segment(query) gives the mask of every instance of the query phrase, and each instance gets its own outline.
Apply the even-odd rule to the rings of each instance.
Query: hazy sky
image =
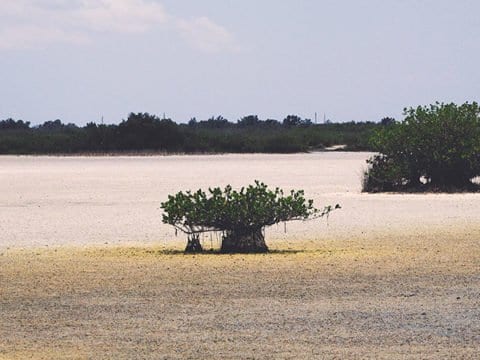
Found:
[[[24,119],[36,124],[55,119],[82,124],[104,118],[106,123],[117,123],[131,112],[164,113],[178,122],[221,115],[233,121],[246,114],[257,114],[262,118],[283,119],[288,113],[312,118],[317,111],[322,119],[325,112],[332,121],[376,121],[385,116],[400,118],[404,107],[440,101],[457,102],[480,100],[480,0],[470,0],[161,0],[0,0],[0,120],[9,117]]]

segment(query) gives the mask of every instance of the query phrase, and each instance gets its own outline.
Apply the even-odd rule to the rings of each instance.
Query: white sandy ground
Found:
[[[397,234],[421,235],[432,231],[455,234],[459,232],[480,237],[480,194],[436,194],[420,195],[378,194],[372,195],[360,193],[361,176],[369,153],[320,152],[311,154],[269,155],[158,156],[144,157],[30,157],[0,156],[0,247],[36,247],[66,245],[93,245],[161,244],[168,246],[176,240],[171,228],[161,223],[160,203],[170,194],[182,190],[229,184],[239,187],[258,179],[272,186],[279,186],[285,189],[304,189],[307,197],[313,198],[317,205],[341,203],[342,209],[332,214],[328,221],[321,220],[288,224],[286,234],[282,225],[267,230],[268,241],[282,240],[293,241],[297,239],[321,241],[326,239],[367,238]],[[180,235],[177,240],[184,241]]]
[[[255,155],[126,157],[0,157],[0,359],[324,359],[395,359],[480,359],[480,194],[438,195],[368,195],[360,193],[360,179],[367,153],[319,153],[292,155]],[[267,242],[276,252],[265,255],[184,255],[164,250],[183,248],[185,239],[161,223],[160,202],[175,191],[230,183],[238,187],[257,179],[285,188],[303,188],[317,203],[339,203],[344,207],[330,216],[329,222],[323,221],[289,224],[285,235],[283,225],[267,231]],[[208,236],[204,245],[211,246]]]

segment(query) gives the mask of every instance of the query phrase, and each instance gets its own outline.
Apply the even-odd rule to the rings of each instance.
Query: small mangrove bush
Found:
[[[379,153],[367,160],[368,168],[364,175],[363,182],[363,190],[367,192],[406,191],[461,191],[478,188],[472,183],[472,179],[480,175],[480,111],[478,103],[466,103],[462,105],[438,103],[428,106],[421,106],[404,110],[405,119],[401,122],[394,122],[377,129],[371,139],[371,147]]]
[[[312,200],[305,199],[303,190],[293,190],[286,194],[279,188],[272,190],[262,182],[255,181],[254,185],[235,190],[229,185],[222,189],[218,187],[208,189],[208,191],[199,190],[195,192],[188,191],[169,196],[167,201],[160,204],[163,211],[163,222],[172,225],[175,229],[187,234],[187,245],[185,251],[191,253],[203,251],[200,240],[200,234],[207,232],[220,232],[222,237],[221,253],[258,253],[267,252],[268,248],[265,242],[265,228],[278,223],[296,220],[304,220],[317,218],[325,216],[340,206],[327,206],[322,209],[315,208]]]

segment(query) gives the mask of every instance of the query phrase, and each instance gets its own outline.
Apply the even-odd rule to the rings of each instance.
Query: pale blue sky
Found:
[[[194,116],[200,119],[221,115],[233,121],[246,114],[257,114],[262,118],[283,119],[288,113],[313,118],[315,111],[336,121],[377,121],[386,115],[400,119],[403,107],[440,101],[459,102],[480,100],[480,1],[472,0],[343,0],[157,0],[0,0],[0,119],[10,117],[28,120],[35,124],[55,119],[82,124],[104,118],[106,123],[117,123],[131,112],[164,113],[178,122],[187,121]]]

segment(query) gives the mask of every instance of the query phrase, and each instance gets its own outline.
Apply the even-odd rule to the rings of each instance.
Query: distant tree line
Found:
[[[184,153],[284,153],[303,152],[341,144],[346,145],[346,150],[356,151],[361,150],[370,150],[368,139],[372,130],[382,126],[388,126],[394,119],[385,118],[381,123],[367,122],[358,122],[314,124],[311,120],[294,115],[289,115],[282,121],[271,119],[261,120],[255,115],[248,115],[233,123],[221,116],[198,121],[194,117],[186,124],[178,124],[170,119],[162,119],[157,116],[146,113],[132,113],[118,125],[108,125],[91,122],[82,127],[72,124],[65,124],[60,120],[49,121],[34,127],[28,122],[10,119],[0,120],[0,154],[49,154],[72,153],[153,152]]]

